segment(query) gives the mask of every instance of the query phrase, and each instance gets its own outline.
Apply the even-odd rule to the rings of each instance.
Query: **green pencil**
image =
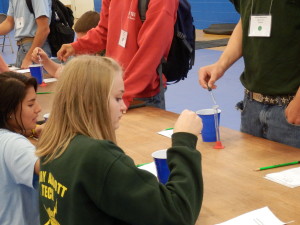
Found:
[[[292,162],[286,163],[275,165],[264,167],[259,168],[255,169],[257,171],[270,169],[280,167],[292,165],[299,164],[300,162],[300,161],[296,161]]]
[[[35,94],[52,94],[54,92],[38,92]]]
[[[144,165],[150,164],[150,161],[149,163],[145,163],[136,165],[136,167],[140,167]]]

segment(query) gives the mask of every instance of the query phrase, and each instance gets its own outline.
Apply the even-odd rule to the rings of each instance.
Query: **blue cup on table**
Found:
[[[34,77],[37,81],[38,84],[42,84],[43,80],[43,66],[40,64],[33,64],[29,66],[29,69],[32,77]]]
[[[217,140],[216,134],[215,119],[215,112],[217,112],[213,109],[201,109],[203,110],[198,110],[196,113],[202,120],[203,127],[201,133],[203,142],[216,142]],[[217,113],[218,122],[218,126],[220,123],[220,116],[221,110],[219,109],[217,109],[218,115]]]
[[[160,150],[152,153],[152,157],[153,157],[157,172],[158,179],[162,184],[166,184],[168,180],[170,173],[167,162],[167,150]]]

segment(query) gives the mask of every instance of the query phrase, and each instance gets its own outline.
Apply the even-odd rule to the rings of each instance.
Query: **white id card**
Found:
[[[16,18],[15,23],[15,28],[18,29],[25,27],[24,26],[24,18],[22,17],[18,18]]]
[[[125,48],[127,40],[128,32],[124,30],[121,30],[119,41],[119,43],[118,44],[124,48]]]
[[[271,33],[271,29],[272,17],[271,15],[263,15],[259,16],[251,16],[250,21],[249,33],[249,37],[270,37]]]

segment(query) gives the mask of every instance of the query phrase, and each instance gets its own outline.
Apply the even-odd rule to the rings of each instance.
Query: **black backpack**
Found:
[[[74,39],[75,34],[73,29],[72,29],[74,22],[74,18],[72,10],[66,6],[58,0],[52,0],[52,7],[51,5],[52,11],[50,27],[50,32],[48,36],[48,41],[50,45],[51,49],[52,56],[56,56],[58,50],[61,48],[62,44],[71,43],[75,40]],[[26,0],[26,3],[28,8],[30,12],[34,14],[34,12],[31,0]]]
[[[172,83],[176,83],[181,80],[184,80],[187,76],[188,72],[194,64],[195,54],[195,28],[193,24],[193,20],[190,3],[186,0],[179,0],[179,4],[177,12],[177,18],[174,27],[174,34],[170,50],[168,56],[167,61],[162,63],[162,70],[168,82],[168,84]],[[149,0],[139,0],[139,12],[142,22],[144,22],[146,18],[146,13],[148,6]]]

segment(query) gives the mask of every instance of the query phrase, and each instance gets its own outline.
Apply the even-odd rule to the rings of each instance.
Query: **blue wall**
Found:
[[[102,1],[100,0],[94,0],[94,7],[95,11],[100,12],[101,8]]]
[[[236,12],[234,7],[230,1],[228,0],[189,0],[190,3],[192,8],[192,12],[194,19],[194,23],[196,27],[196,28],[201,29],[207,28],[208,26],[212,24],[227,23],[237,23],[239,18],[239,14]],[[101,7],[101,0],[94,0],[95,7],[95,11],[100,11]]]
[[[202,29],[207,28],[210,24],[227,23],[235,23],[238,21],[239,17],[229,0],[189,0],[192,7],[192,12],[194,19],[194,23],[197,29]],[[8,5],[8,0],[0,0],[0,13],[7,13]],[[94,4],[95,10],[99,12],[101,8],[101,0],[94,0]]]
[[[208,26],[212,24],[227,23],[237,23],[239,19],[239,15],[235,10],[234,6],[232,4],[229,0],[190,0],[190,3],[192,8],[192,12],[194,19],[194,23],[196,27],[196,28],[201,29],[207,28]]]
[[[5,13],[6,15],[8,8],[9,0],[1,0],[0,3],[0,13]]]

